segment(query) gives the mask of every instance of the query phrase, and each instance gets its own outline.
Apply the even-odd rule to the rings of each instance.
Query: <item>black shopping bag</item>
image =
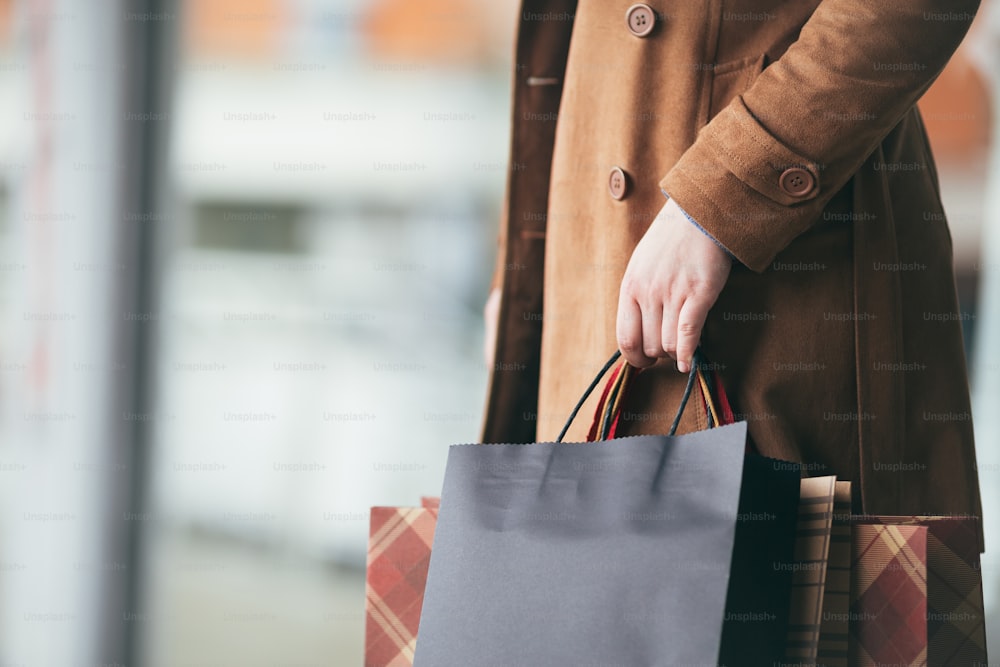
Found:
[[[746,422],[741,422],[682,436],[636,436],[601,442],[470,445],[450,447],[415,654],[415,667],[597,665],[643,666],[716,665],[724,653],[733,659],[726,664],[758,665],[780,655],[789,594],[779,572],[772,580],[786,588],[764,600],[748,595],[761,587],[749,579],[772,576],[771,562],[789,561],[792,529],[785,540],[775,521],[739,522],[749,507],[783,517],[795,516],[799,474],[785,466],[746,464]],[[738,531],[756,566],[731,569]],[[749,605],[769,621],[758,628],[746,624],[754,615],[727,617],[727,597],[743,614]],[[765,557],[751,548],[757,528],[789,547],[761,544]],[[755,652],[723,651],[726,642],[755,637]],[[701,365],[694,365],[685,402]],[[730,572],[737,572],[748,581],[731,581]],[[766,493],[740,493],[745,489],[766,489]]]

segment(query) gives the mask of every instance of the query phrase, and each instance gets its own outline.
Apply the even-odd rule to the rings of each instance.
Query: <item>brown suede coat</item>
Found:
[[[631,0],[522,0],[513,86],[511,166],[494,284],[502,288],[497,344],[483,433],[485,442],[552,440],[594,373],[616,348],[615,321],[620,282],[630,255],[668,195],[738,259],[702,334],[702,348],[718,368],[739,417],[748,421],[753,444],[766,456],[805,462],[811,474],[834,474],[857,483],[865,512],[885,514],[981,514],[965,363],[952,266],[951,238],[939,198],[936,173],[916,103],[967,32],[978,0],[650,0],[655,26],[648,36],[635,36],[625,21]],[[640,374],[623,410],[622,433],[666,433],[685,379],[663,362]],[[611,197],[608,174],[616,165],[626,173],[628,190],[621,200]],[[593,412],[593,398],[569,434],[581,441]],[[692,410],[681,424],[683,432],[705,426]]]

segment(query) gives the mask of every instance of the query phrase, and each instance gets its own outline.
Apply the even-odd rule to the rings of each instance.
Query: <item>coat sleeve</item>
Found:
[[[942,70],[968,30],[980,0],[823,0],[803,27],[798,38],[780,58],[767,67],[744,94],[736,98],[700,131],[694,143],[660,182],[661,188],[737,259],[756,272],[763,272],[783,248],[820,218],[825,204],[841,189]],[[782,175],[796,168],[785,180],[798,173],[797,183],[783,187]]]

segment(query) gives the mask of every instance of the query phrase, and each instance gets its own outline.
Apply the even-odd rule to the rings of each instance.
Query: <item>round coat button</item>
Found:
[[[609,190],[612,197],[616,200],[621,200],[626,196],[628,189],[628,179],[626,173],[621,168],[616,166],[611,171],[609,175]]]
[[[785,170],[781,175],[779,181],[780,187],[788,194],[792,196],[799,197],[809,194],[815,186],[815,179],[811,172],[803,168],[797,167],[793,167]]]
[[[629,7],[626,13],[626,21],[629,31],[634,35],[638,37],[645,37],[651,33],[654,28],[656,15],[653,9],[646,4],[638,3]]]

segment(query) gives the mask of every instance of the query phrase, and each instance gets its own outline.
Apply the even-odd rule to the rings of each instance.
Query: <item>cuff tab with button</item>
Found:
[[[714,119],[710,125],[713,129],[710,142],[711,150],[717,154],[722,164],[739,179],[761,194],[778,203],[788,206],[799,204],[817,197],[821,191],[820,165],[790,149],[769,133],[756,119],[746,106],[741,96],[737,97],[731,105]],[[761,150],[755,160],[748,160],[746,155],[737,154],[732,147],[745,145],[748,138]]]

